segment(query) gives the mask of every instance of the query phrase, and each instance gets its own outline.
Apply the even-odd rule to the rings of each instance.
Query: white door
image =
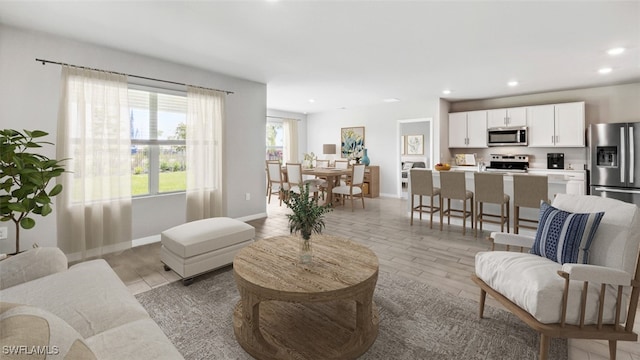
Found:
[[[461,112],[457,113],[449,113],[449,147],[458,148],[467,147],[467,112]]]
[[[476,148],[487,148],[487,111],[472,111],[467,113],[467,147]]]
[[[507,108],[507,126],[512,127],[527,126],[527,107],[519,107],[515,108]]]
[[[559,104],[555,105],[555,124],[556,140],[555,145],[565,147],[585,147],[585,127],[584,102],[573,103]]]
[[[553,147],[555,143],[555,127],[554,120],[555,116],[554,105],[544,105],[540,106],[535,106],[527,107],[528,130],[529,144],[530,147]]]

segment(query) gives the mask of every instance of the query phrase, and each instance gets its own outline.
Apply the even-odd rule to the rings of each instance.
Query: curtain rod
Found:
[[[302,121],[302,119],[290,118],[274,116],[265,116],[268,118],[278,119],[285,120],[291,120]]]
[[[132,77],[141,79],[155,81],[177,85],[194,87],[202,89],[223,92],[227,94],[234,94],[234,92],[225,90],[210,88],[183,83],[171,81],[148,77],[130,74],[107,70],[99,69],[65,63],[47,60],[41,59],[36,58],[35,61],[40,62],[44,65],[48,63],[60,65],[73,67],[83,69],[96,71],[109,73],[119,75],[123,75],[128,77]]]

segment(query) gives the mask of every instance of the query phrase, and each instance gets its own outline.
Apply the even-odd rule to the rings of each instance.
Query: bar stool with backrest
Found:
[[[483,173],[474,173],[475,205],[475,237],[478,233],[478,229],[482,232],[484,222],[500,224],[500,231],[504,233],[504,226],[506,223],[507,233],[510,232],[509,224],[510,220],[510,196],[504,193],[504,184],[503,175],[499,174]],[[500,207],[500,215],[491,214],[485,213],[483,207],[484,203],[498,204]],[[499,218],[499,220],[494,220],[491,218]]]
[[[520,207],[534,208],[539,209],[541,201],[549,202],[548,197],[548,176],[530,175],[514,175],[514,233],[519,234],[519,228],[537,229],[538,219],[529,219],[520,217]],[[520,225],[520,222],[525,222],[525,224]]]
[[[463,226],[462,230],[464,236],[466,233],[466,218],[470,217],[472,230],[474,226],[473,217],[474,212],[473,208],[474,198],[474,192],[466,190],[465,177],[465,172],[459,171],[440,171],[440,229],[442,232],[443,226],[443,219],[444,215],[447,215],[449,226],[451,216],[463,218]],[[451,199],[463,201],[463,210],[451,209]],[[445,197],[447,200],[447,210],[443,210],[444,206],[443,206]],[[470,200],[469,209],[471,210],[467,210],[467,200]],[[451,215],[452,211],[456,215]]]
[[[278,194],[280,202],[280,207],[282,205],[283,193],[289,189],[288,183],[283,180],[282,172],[281,167],[279,161],[275,161],[267,160],[266,162],[268,177],[268,204],[270,204],[271,197],[274,193]]]
[[[410,169],[411,201],[411,216],[410,225],[413,225],[413,218],[414,212],[419,212],[419,217],[421,221],[423,212],[428,212],[430,215],[430,229],[432,229],[433,217],[433,213],[440,210],[440,207],[434,207],[434,197],[440,196],[440,188],[434,188],[433,184],[432,171],[424,169]],[[423,196],[430,196],[430,205],[423,205]],[[414,203],[415,196],[419,196],[419,203],[416,207]]]

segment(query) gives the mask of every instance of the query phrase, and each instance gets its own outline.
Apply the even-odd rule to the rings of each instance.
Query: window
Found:
[[[130,112],[132,193],[133,196],[152,195],[186,190],[186,113],[187,107],[186,96],[175,93],[170,94],[147,89],[130,88],[128,92]]]
[[[283,124],[280,122],[276,122],[268,121],[266,127],[266,160],[279,160],[281,163],[283,160],[284,132]]]

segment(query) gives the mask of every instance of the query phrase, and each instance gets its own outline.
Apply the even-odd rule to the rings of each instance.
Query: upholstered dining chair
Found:
[[[598,196],[557,194],[551,206],[543,202],[540,211],[540,220],[535,238],[515,234],[493,233],[494,242],[515,247],[523,246],[531,249],[530,253],[503,251],[478,252],[475,258],[475,272],[471,279],[481,288],[479,314],[483,318],[486,294],[490,295],[529,326],[540,334],[540,360],[547,360],[550,338],[602,339],[608,341],[610,358],[616,360],[617,341],[637,341],[637,335],[633,330],[640,292],[639,246],[640,242],[640,210],[636,205]]]
[[[299,194],[301,191],[301,187],[308,183],[309,185],[309,194],[313,193],[316,199],[318,195],[318,187],[314,180],[316,179],[303,180],[302,173],[302,168],[301,163],[286,163],[287,177],[289,190]]]
[[[334,195],[340,195],[341,201],[344,206],[345,197],[348,196],[351,200],[351,208],[354,212],[354,197],[360,197],[362,201],[362,206],[364,210],[365,206],[363,192],[362,188],[364,181],[365,165],[361,164],[353,165],[352,168],[351,181],[349,185],[343,185],[335,187],[331,190]]]
[[[410,225],[413,225],[414,212],[419,212],[419,217],[421,221],[423,212],[428,212],[430,216],[430,229],[432,228],[433,222],[433,213],[440,210],[439,206],[434,206],[434,199],[436,196],[440,196],[440,188],[434,187],[433,182],[432,171],[424,169],[411,169],[409,174],[411,189],[411,216]],[[430,196],[430,205],[423,205],[423,196]],[[415,197],[418,196],[419,200],[418,205],[414,205]]]
[[[270,204],[271,196],[277,193],[280,202],[279,205],[282,206],[283,192],[289,190],[289,185],[283,179],[281,168],[279,161],[271,161],[267,160],[266,162],[268,177],[268,191],[267,196],[268,200],[268,204]]]
[[[350,164],[349,165],[349,160],[335,160],[334,163],[334,167],[340,169],[348,169]],[[339,180],[339,184],[340,186],[344,186],[346,185],[347,177],[346,175],[342,175]]]
[[[316,167],[322,168],[326,168],[329,167],[329,160],[316,160]]]

